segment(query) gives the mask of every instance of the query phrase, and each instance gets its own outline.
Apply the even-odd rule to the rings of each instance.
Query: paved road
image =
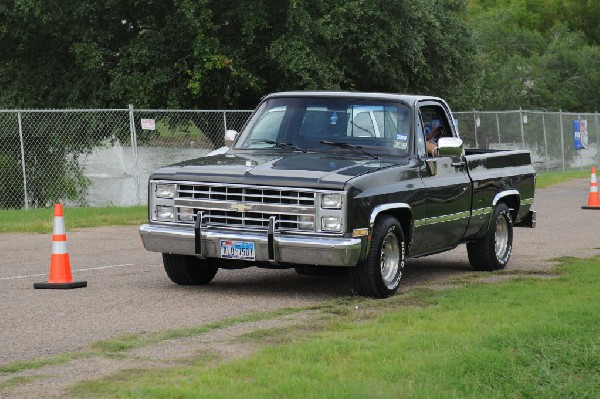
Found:
[[[78,349],[92,342],[127,333],[153,332],[169,328],[192,326],[253,311],[306,305],[350,294],[346,276],[327,276],[319,277],[301,276],[290,270],[271,270],[251,269],[219,272],[211,284],[203,287],[182,287],[171,283],[164,272],[159,254],[143,251],[136,227],[102,228],[69,232],[67,209],[65,214],[72,271],[75,280],[86,280],[89,287],[75,290],[33,290],[33,282],[47,281],[51,242],[51,234],[0,234],[0,365]],[[537,191],[535,207],[539,213],[537,229],[515,229],[514,249],[509,269],[537,269],[549,266],[545,259],[562,256],[585,257],[600,253],[600,211],[580,210],[587,201],[589,181],[575,180],[552,188]],[[447,253],[409,261],[401,286],[401,292],[422,283],[469,271],[466,252],[463,246]]]

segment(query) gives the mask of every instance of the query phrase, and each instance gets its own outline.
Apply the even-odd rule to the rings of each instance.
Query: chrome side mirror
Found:
[[[442,137],[437,141],[436,155],[441,157],[442,156],[461,157],[464,153],[463,142],[460,138],[452,137]]]
[[[227,130],[224,137],[225,145],[230,148],[231,148],[238,135],[238,132],[235,130]]]

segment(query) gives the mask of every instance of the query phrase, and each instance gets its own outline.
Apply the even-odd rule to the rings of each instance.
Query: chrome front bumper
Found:
[[[285,263],[328,266],[355,266],[359,262],[361,254],[366,243],[366,237],[360,238],[327,237],[319,236],[298,236],[284,235],[274,232],[271,241],[266,233],[242,231],[232,231],[203,228],[200,232],[200,253],[196,253],[196,234],[193,226],[185,227],[144,224],[140,228],[140,233],[145,249],[149,251],[187,255],[193,255],[203,258],[220,258],[220,241],[249,241],[255,243],[255,257],[257,262]]]

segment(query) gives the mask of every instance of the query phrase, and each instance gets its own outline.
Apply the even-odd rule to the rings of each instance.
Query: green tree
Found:
[[[99,2],[68,0],[13,0],[0,4],[0,84],[4,89],[0,94],[0,107],[124,107],[129,103],[148,108],[181,107],[220,108],[230,106],[252,107],[265,92],[289,89],[339,89],[426,93],[448,96],[458,103],[467,101],[475,68],[473,47],[469,30],[464,22],[465,4],[463,0],[424,0],[402,1],[376,0],[352,0],[340,3],[323,0],[200,0],[136,0],[129,2],[110,0]]]
[[[600,15],[600,2],[596,0],[551,0],[541,1],[523,0],[479,1],[473,0],[469,2],[470,21],[478,46],[479,83],[481,88],[479,99],[473,104],[473,108],[492,109],[514,109],[519,107],[556,110],[560,108],[575,111],[595,111],[600,103],[600,80],[599,76],[600,56],[599,27],[597,22]]]
[[[218,27],[221,52],[227,56],[232,79],[228,81],[227,88],[233,94],[230,98],[243,106],[251,106],[265,93],[282,90],[311,89],[351,90],[426,93],[449,97],[458,104],[468,102],[472,94],[472,77],[475,70],[473,44],[470,33],[465,23],[465,2],[460,0],[444,1],[416,0],[412,1],[356,0],[335,3],[323,0],[289,0],[285,1],[249,0],[225,2],[210,1],[214,25]]]
[[[0,3],[0,65],[0,106],[12,108],[23,107],[37,108],[60,107],[124,107],[130,102],[139,107],[175,107],[188,105],[193,101],[187,86],[189,70],[196,68],[199,49],[210,54],[217,42],[205,33],[211,30],[208,20],[211,11],[206,9],[204,1],[180,0],[161,1],[139,0],[128,2],[109,0],[100,2],[69,0],[14,0]]]

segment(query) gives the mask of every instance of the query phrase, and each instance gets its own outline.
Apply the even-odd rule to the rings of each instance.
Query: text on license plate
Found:
[[[220,250],[221,258],[232,259],[251,260],[255,260],[255,246],[253,242],[238,241],[234,241],[220,240]]]

